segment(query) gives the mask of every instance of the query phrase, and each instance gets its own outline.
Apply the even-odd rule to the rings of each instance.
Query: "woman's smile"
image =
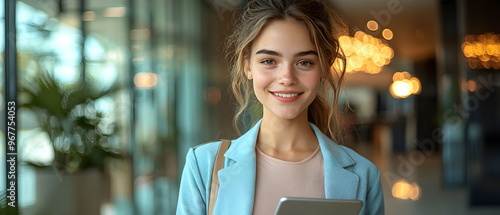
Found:
[[[270,91],[275,97],[277,100],[286,103],[290,103],[296,101],[302,93],[303,92],[295,91]]]

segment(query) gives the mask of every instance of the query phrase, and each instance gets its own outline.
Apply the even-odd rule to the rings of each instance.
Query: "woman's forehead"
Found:
[[[285,19],[281,20],[274,20],[264,27],[254,41],[252,45],[252,50],[253,54],[262,49],[271,50],[285,54],[286,53],[294,53],[308,51],[316,51],[316,48],[310,36],[310,32],[308,30],[305,25],[293,19]]]

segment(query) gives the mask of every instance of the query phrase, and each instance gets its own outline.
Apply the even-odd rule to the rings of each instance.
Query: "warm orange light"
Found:
[[[353,52],[358,53],[360,53],[363,47],[363,42],[359,40],[357,40],[353,42],[353,47],[352,45],[353,51]]]
[[[345,67],[347,73],[360,71],[372,74],[377,74],[381,72],[383,66],[389,64],[394,55],[393,49],[381,40],[361,31],[356,31],[353,37],[345,36],[338,37],[339,43],[346,57],[346,63]],[[337,59],[332,66],[337,70],[344,66],[341,61]]]
[[[467,85],[467,89],[471,92],[475,92],[477,88],[477,83],[473,80],[468,80],[466,84]]]
[[[475,43],[473,46],[473,50],[475,55],[477,56],[481,56],[481,55],[485,54],[485,48],[483,44],[481,43]]]
[[[486,33],[485,34],[475,35],[466,35],[463,42],[461,47],[464,55],[467,59],[470,68],[477,69],[500,69],[500,34]]]
[[[414,183],[411,184],[405,180],[398,180],[392,187],[391,194],[392,192],[393,197],[400,199],[406,200],[407,199],[411,199],[415,201],[419,199],[422,193],[421,189],[418,184]]]
[[[397,72],[393,74],[393,82],[400,81],[404,79],[404,77],[402,73],[401,72]]]
[[[411,74],[406,71],[403,71],[402,74],[403,78],[406,79],[410,79],[412,77]]]
[[[344,51],[351,48],[352,44],[352,41],[350,37],[348,36],[343,36],[339,37],[339,42],[341,47]]]
[[[362,31],[356,31],[354,35],[354,38],[360,41],[362,41],[364,36],[367,34]]]
[[[414,94],[419,94],[421,91],[421,83],[419,79],[415,77],[413,77],[410,79],[411,85],[411,93]]]
[[[399,98],[405,98],[411,95],[411,84],[405,81],[395,81],[391,86],[391,93],[394,97]]]
[[[475,57],[474,50],[473,46],[469,43],[465,43],[467,44],[464,44],[462,50],[463,48],[463,52],[466,57],[469,58]]]
[[[500,51],[500,44],[487,44],[486,47],[486,54],[492,56],[498,55]]]
[[[490,61],[491,57],[492,56],[488,55],[482,54],[484,55],[479,56],[479,58],[482,62],[486,62]]]
[[[408,182],[404,180],[402,180],[397,182],[392,186],[392,194],[395,198],[404,199],[408,199],[409,197],[409,193],[411,189],[410,183],[409,185]]]
[[[409,73],[405,71],[403,72],[397,72],[393,74],[393,82],[390,87],[389,90],[391,94],[394,98],[405,98],[411,95],[419,94],[421,91],[421,87],[422,89],[421,83],[419,79],[415,77],[412,77],[410,73]]]
[[[380,49],[380,55],[381,53],[383,57],[388,59],[392,59],[394,55],[393,49],[387,46],[385,46]]]
[[[372,58],[375,54],[379,54],[380,51],[379,50],[376,46],[372,44],[368,44],[364,46],[364,50],[363,50],[365,57],[370,58]]]
[[[372,61],[367,61],[366,64],[366,72],[370,74],[377,74],[381,72],[382,67],[377,65]]]
[[[409,198],[415,201],[419,199],[421,195],[421,189],[418,184],[414,183],[411,184],[411,189],[409,193]]]
[[[352,56],[352,57],[348,59],[348,62],[353,69],[356,70],[360,69],[363,65],[363,59],[361,57],[357,56]]]
[[[134,83],[136,87],[141,88],[153,88],[157,85],[158,81],[158,79],[157,74],[148,72],[138,72],[134,77]]]
[[[393,34],[392,30],[388,29],[384,29],[382,32],[382,36],[387,40],[392,40],[394,35]]]
[[[373,20],[371,20],[367,22],[367,27],[369,30],[374,31],[378,30],[378,26],[379,27],[377,22]]]

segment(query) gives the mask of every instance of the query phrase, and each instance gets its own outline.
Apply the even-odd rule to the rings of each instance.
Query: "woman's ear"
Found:
[[[247,79],[252,80],[253,78],[252,74],[248,60],[245,60],[244,63],[244,71],[247,78]]]

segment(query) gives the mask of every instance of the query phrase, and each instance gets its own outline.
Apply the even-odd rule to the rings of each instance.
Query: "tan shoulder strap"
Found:
[[[213,214],[213,212],[217,196],[219,186],[218,175],[218,171],[223,168],[224,162],[224,155],[225,153],[228,149],[230,145],[231,141],[229,140],[222,140],[218,150],[216,156],[212,173],[212,177],[210,191],[209,207],[209,211],[208,214],[211,215]]]

